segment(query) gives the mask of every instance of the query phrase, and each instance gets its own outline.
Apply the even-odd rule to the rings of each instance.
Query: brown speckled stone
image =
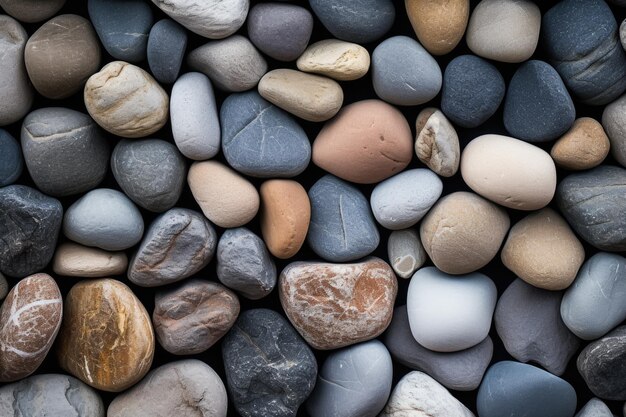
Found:
[[[592,168],[600,164],[605,159],[609,152],[610,148],[610,144],[609,139],[600,123],[593,118],[583,117],[576,120],[571,129],[560,138],[556,142],[552,148],[550,154],[558,166],[566,169],[575,170],[583,170]]]

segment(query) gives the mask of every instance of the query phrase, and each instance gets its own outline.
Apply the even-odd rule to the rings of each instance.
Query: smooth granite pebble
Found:
[[[602,125],[606,131],[610,142],[611,153],[617,162],[626,168],[626,94],[605,107],[602,116]]]
[[[605,403],[597,398],[593,398],[588,401],[582,409],[577,413],[575,417],[614,417],[610,410]]]
[[[434,172],[443,177],[450,177],[456,174],[459,168],[461,151],[458,136],[456,131],[450,122],[441,111],[434,108],[426,108],[419,113],[415,122],[416,132],[415,144],[414,148],[418,159]]]
[[[327,39],[311,44],[302,54],[297,61],[297,67],[300,71],[314,73],[327,76],[339,81],[347,81],[359,79],[367,73],[370,67],[370,56],[368,50],[358,44],[332,39]]]
[[[23,22],[32,23],[45,20],[55,15],[63,6],[66,2],[66,0],[0,0],[0,6],[6,13]]]
[[[175,22],[169,19],[162,19],[153,25],[149,33],[146,49],[148,63],[151,72],[155,79],[162,83],[169,84],[174,83],[177,79],[184,59],[188,38],[185,29]]]
[[[570,170],[583,170],[592,168],[602,163],[609,153],[609,149],[612,147],[609,138],[602,125],[594,119],[589,117],[581,117],[575,121],[570,130],[556,141],[551,150],[550,154],[558,166]],[[613,148],[614,158],[619,159],[619,152]],[[612,124],[607,120],[607,129],[610,129],[609,124]],[[613,147],[619,147],[619,143],[614,143]],[[626,166],[626,157],[623,164]],[[605,108],[605,114],[609,113]]]
[[[456,47],[463,37],[468,22],[470,6],[470,0],[454,0],[444,3],[427,0],[405,0],[405,6],[406,12],[409,18],[411,25],[421,44],[431,53],[435,55],[444,55],[450,52]]]
[[[20,145],[10,133],[3,129],[0,129],[0,188],[14,183],[19,178],[22,173],[24,164],[22,153]]]
[[[93,278],[106,277],[125,274],[128,266],[128,258],[124,252],[109,252],[101,249],[79,245],[72,242],[65,242],[58,246],[55,253],[52,267],[55,274],[66,276],[84,278]]]
[[[427,256],[422,244],[418,233],[414,230],[410,229],[394,231],[390,234],[387,243],[388,257],[391,265],[397,275],[406,279],[411,277],[415,271],[423,266],[427,259]]]
[[[603,337],[591,343],[584,348],[578,357],[577,362],[577,368],[590,390],[599,398],[607,400],[626,401],[626,326],[620,326],[615,329]]]

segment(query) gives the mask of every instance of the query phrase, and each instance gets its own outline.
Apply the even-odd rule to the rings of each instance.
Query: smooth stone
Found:
[[[327,30],[335,37],[342,40],[361,44],[373,42],[380,38],[392,28],[396,12],[392,1],[387,0],[309,0],[309,4],[316,16]]]
[[[403,114],[391,105],[379,100],[365,100],[345,105],[334,119],[326,123],[314,141],[312,151],[312,161],[319,167],[330,173],[348,181],[361,184],[377,183],[405,169],[412,159],[413,145],[411,129]]]
[[[0,129],[0,188],[11,184],[18,180],[22,173],[24,163],[20,145],[10,133],[3,129]]]
[[[556,194],[556,202],[559,209],[573,229],[586,241],[598,249],[606,251],[626,251],[626,217],[622,215],[626,206],[626,169],[613,166],[600,166],[591,170],[567,176],[559,184]]]
[[[220,118],[222,125],[222,151],[229,165],[236,170],[249,176],[265,178],[286,177],[292,177],[301,174],[307,167],[311,157],[311,146],[305,130],[289,114],[265,100],[255,90],[246,93],[232,94],[225,99],[220,110]]]
[[[47,266],[53,256],[61,226],[63,215],[63,209],[61,203],[57,200],[47,196],[32,188],[22,185],[11,185],[0,189],[0,210],[3,214],[0,219],[0,271],[10,277],[24,277],[41,270]]]
[[[605,403],[600,400],[596,398],[592,398],[592,399],[588,401],[582,409],[577,413],[575,417],[614,417],[611,411]]]
[[[301,54],[296,63],[299,70],[304,72],[315,73],[329,77],[339,81],[349,81],[361,78],[368,72],[370,65],[370,56],[368,50],[357,44],[334,39],[327,39],[315,43],[308,46],[305,51]]]
[[[5,277],[1,272],[0,275],[0,301],[4,299],[7,295],[9,290],[8,285],[8,283]]]
[[[523,0],[482,0],[474,9],[470,18],[466,34],[467,45],[473,53],[484,58],[507,63],[520,63],[530,59],[537,47],[539,39],[541,24],[541,13],[539,7],[531,1]]]
[[[456,0],[446,3],[433,2],[429,0],[405,0],[405,6],[407,15],[420,43],[431,53],[435,55],[444,55],[452,51],[459,43],[463,37],[467,26],[469,16],[470,4],[469,0]]]
[[[0,312],[0,322],[2,326],[0,333],[0,382],[12,382],[25,378],[37,370],[46,357],[54,342],[60,327],[63,315],[63,302],[60,290],[52,277],[43,273],[39,273],[27,277],[21,280],[11,289],[3,303]]]
[[[602,163],[608,154],[611,146],[609,139],[602,126],[599,122],[592,118],[587,117],[583,117],[576,120],[570,130],[556,141],[551,150],[550,153],[557,166],[571,170],[583,170],[590,169]]]
[[[456,352],[441,353],[426,349],[415,340],[411,332],[406,305],[395,308],[392,321],[385,334],[384,343],[395,360],[408,368],[424,372],[449,389],[460,391],[473,391],[478,387],[493,355],[493,342],[489,336],[474,347]]]
[[[368,202],[360,190],[348,183],[331,175],[325,175],[312,186],[308,193],[311,205],[311,217],[307,239],[309,245],[316,254],[326,260],[333,262],[345,262],[355,260],[368,255],[376,249],[380,241],[380,236]]]
[[[489,368],[478,391],[477,402],[477,409],[480,417],[530,416],[545,417],[573,417],[576,409],[577,397],[574,388],[566,381],[534,366],[511,361],[503,361],[495,364]]]
[[[234,324],[240,310],[239,301],[234,293],[221,285],[213,282],[191,279],[173,289],[157,292],[155,296],[155,307],[152,317],[157,340],[166,351],[176,355],[192,355],[201,353],[207,350],[221,339]]]
[[[342,88],[337,82],[329,78],[290,69],[275,69],[265,74],[259,82],[258,88],[259,94],[269,102],[298,117],[308,121],[315,122],[325,121],[335,116],[342,106],[344,97]]]
[[[168,120],[169,98],[167,94],[159,84],[144,70],[136,66],[120,61],[114,61],[106,65],[98,72],[90,77],[85,86],[84,93],[84,99],[87,110],[93,119],[102,127],[109,132],[121,137],[134,138],[144,137],[153,134],[163,127]]]
[[[217,264],[216,271],[219,281],[226,286],[238,292],[248,299],[257,300],[269,295],[275,287],[277,280],[277,273],[275,264],[262,239],[246,228],[227,229],[219,239],[217,250]]]
[[[543,15],[541,32],[545,51],[573,95],[586,104],[595,105],[604,105],[614,100],[622,94],[626,88],[626,58],[617,33],[618,28],[613,13],[607,4],[601,0],[568,0],[556,4]]]
[[[415,144],[414,149],[419,160],[434,172],[439,175],[445,177],[450,177],[456,174],[459,167],[461,154],[459,140],[456,131],[450,122],[441,111],[434,108],[426,108],[419,113],[415,122],[416,132]]]
[[[108,140],[93,120],[86,114],[66,108],[40,108],[28,114],[24,120],[21,131],[21,144],[27,169],[36,186],[44,193],[54,196],[65,196],[82,193],[94,189],[107,175],[110,152],[110,146]]]
[[[383,344],[377,340],[372,340],[329,353],[320,370],[315,388],[306,405],[306,409],[311,417],[376,417],[384,407],[390,394],[392,386],[393,366],[389,353]]]
[[[186,164],[184,158],[173,144],[160,139],[148,139],[136,140],[122,139],[115,147],[111,157],[111,166],[114,177],[126,195],[139,206],[153,212],[162,212],[174,206],[180,198],[184,186],[186,171]]]
[[[219,227],[228,228],[239,227],[251,221],[257,214],[260,203],[260,199],[256,188],[246,179],[238,174],[226,165],[216,161],[204,161],[202,162],[194,162],[191,166],[188,173],[188,183],[194,198],[207,218]]]
[[[498,109],[505,96],[505,82],[499,71],[495,66],[483,59],[472,55],[463,55],[455,58],[448,64],[444,72],[441,102],[441,108],[443,112],[453,123],[466,128],[475,128],[486,122]]]
[[[218,374],[208,365],[198,359],[186,359],[168,363],[151,371],[144,380],[131,389],[117,396],[111,403],[107,412],[107,417],[138,417],[171,416],[178,415],[183,416],[226,417],[228,401],[225,387]]]
[[[503,206],[519,210],[535,210],[545,207],[552,199],[555,193],[557,182],[556,168],[554,162],[548,153],[538,147],[517,139],[505,136],[493,134],[486,134],[473,139],[464,149],[461,156],[461,173],[464,181],[475,192]]]
[[[588,259],[579,271],[575,280],[565,293],[560,308],[561,317],[568,328],[579,337],[586,340],[594,340],[603,336],[626,319],[626,258],[616,254],[600,252]]]
[[[164,285],[179,281],[195,274],[208,265],[214,254],[217,241],[216,232],[208,220],[198,212],[184,208],[173,208],[156,218],[150,225],[142,241],[130,262],[128,273],[129,280],[135,284],[144,287],[152,287]]]
[[[69,239],[86,246],[94,246],[109,251],[117,251],[127,249],[135,245],[141,240],[144,230],[144,224],[141,214],[135,205],[122,193],[116,190],[102,188],[91,191],[84,195],[70,206],[65,213],[63,224],[63,232]]]
[[[56,275],[85,278],[96,278],[120,275],[125,274],[128,266],[128,258],[124,252],[109,252],[96,248],[88,247],[69,242],[65,242],[58,246],[54,255],[52,268]]]
[[[619,34],[620,42],[622,46],[623,49],[626,44],[626,26],[623,20],[619,27]],[[619,2],[623,0],[613,0],[614,4]]]
[[[32,23],[42,21],[50,18],[56,14],[63,6],[67,0],[0,0],[0,6],[4,11],[6,13],[23,22]]]
[[[611,153],[615,160],[623,166],[626,167],[626,117],[624,114],[626,111],[626,94],[618,99],[606,106],[602,115],[602,125],[604,128],[610,142]]]
[[[594,395],[602,399],[609,400],[626,401],[626,326],[620,326],[615,329],[603,337],[591,343],[584,348],[578,357],[577,362],[577,369]]]
[[[119,281],[111,279],[84,280],[72,287],[65,299],[64,319],[60,330],[56,349],[58,363],[64,370],[96,389],[111,392],[120,392],[140,381],[150,369],[154,353],[154,334],[149,315],[139,300],[127,286]]]
[[[295,417],[300,406],[310,394],[316,382],[317,366],[314,354],[298,334],[280,314],[274,311],[265,309],[253,309],[242,313],[232,329],[225,338],[222,344],[222,352],[228,388],[236,410],[242,417]]]
[[[150,71],[156,80],[167,85],[173,83],[177,80],[184,58],[188,40],[186,32],[184,28],[172,20],[168,19],[162,19],[153,25],[149,33],[147,44],[147,58]]]
[[[228,92],[239,92],[249,90],[257,86],[263,75],[267,72],[268,66],[265,59],[248,39],[241,35],[234,35],[222,40],[212,41],[191,51],[187,57],[187,62],[191,69],[201,72],[208,76],[218,89]]]
[[[394,231],[390,234],[387,243],[388,258],[395,273],[402,278],[410,278],[414,272],[423,266],[427,259],[426,253],[420,240],[419,234],[414,230],[410,229]]]
[[[381,334],[388,326],[391,320],[398,287],[397,280],[390,266],[379,258],[369,257],[360,262],[347,264],[335,264],[319,262],[292,262],[281,272],[279,280],[279,292],[281,304],[287,316],[296,329],[313,348],[321,350],[335,349],[372,339]]]
[[[30,80],[37,91],[46,98],[55,99],[61,99],[69,97],[81,90],[86,80],[93,74],[97,72],[100,65],[101,54],[98,39],[95,31],[89,20],[75,14],[65,14],[57,16],[43,24],[28,40],[24,52],[24,60]]]
[[[296,255],[303,245],[308,232],[311,216],[311,204],[307,193],[303,186],[296,181],[289,180],[273,179],[264,182],[260,187],[261,207],[260,227],[263,238],[271,254],[280,259],[287,259]]]
[[[539,288],[555,291],[566,289],[574,280],[585,259],[585,252],[583,246],[565,220],[556,212],[549,208],[544,208],[525,217],[512,227],[501,251],[501,259],[503,264],[517,276],[529,284]]]
[[[406,106],[412,106],[426,103],[438,95],[442,85],[442,77],[441,70],[437,62],[417,41],[406,36],[394,36],[383,41],[375,48],[372,54],[372,81],[376,95],[382,99],[392,104]]]
[[[510,221],[507,213],[503,209],[475,194],[467,192],[456,192],[445,196],[439,200],[421,222],[420,229],[420,238],[426,252],[437,268],[449,274],[463,274],[473,272],[487,265],[496,255],[509,229]]]
[[[387,404],[379,417],[415,417],[419,416],[440,417],[474,417],[474,414],[468,409],[440,384],[428,375],[422,372],[416,371],[412,371],[407,374],[398,382],[391,395]]]
[[[145,60],[149,33],[153,23],[153,14],[149,4],[142,0],[88,0],[88,14],[105,49],[113,58],[129,62],[139,62]]]

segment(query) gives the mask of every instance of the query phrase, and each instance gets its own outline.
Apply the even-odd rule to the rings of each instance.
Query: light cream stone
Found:
[[[123,252],[109,252],[97,248],[84,246],[71,242],[67,242],[60,245],[57,249],[53,259],[53,269],[56,274],[74,277],[92,278],[105,277],[125,274],[128,263],[127,255]]]
[[[327,39],[315,43],[309,46],[298,59],[296,63],[299,70],[305,72],[320,74],[341,81],[348,81],[358,79],[362,77],[368,72],[370,65],[370,56],[367,50],[360,45],[335,39]]]
[[[444,177],[451,177],[458,171],[460,160],[460,148],[458,136],[454,128],[442,112],[434,108],[426,108],[420,112],[416,120],[416,131],[415,152],[419,160],[436,173]]]
[[[550,153],[556,164],[561,167],[573,170],[583,170],[592,168],[600,164],[605,159],[609,152],[610,148],[610,142],[601,124],[593,118],[583,117],[576,120],[571,129],[560,138],[556,142],[552,148]]]
[[[405,0],[405,5],[406,11],[412,26],[420,42],[431,54],[438,55],[443,55],[452,51],[463,37],[468,21],[470,4],[469,0],[448,0],[444,1],[436,0]]]

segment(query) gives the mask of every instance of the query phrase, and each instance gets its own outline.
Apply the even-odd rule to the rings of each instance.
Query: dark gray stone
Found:
[[[0,273],[0,300],[2,300],[7,296],[8,292],[8,283],[6,279],[2,273]]]
[[[12,184],[20,177],[23,169],[23,159],[21,149],[19,144],[5,129],[0,129],[0,187]]]
[[[242,313],[231,330],[224,338],[222,348],[227,384],[231,399],[240,415],[244,417],[295,417],[299,407],[313,390],[317,374],[317,363],[312,351],[294,329],[279,313],[265,309],[253,309]]]
[[[593,398],[588,401],[586,405],[577,413],[575,417],[614,417],[610,410],[606,404],[597,398]]]
[[[147,59],[152,74],[157,81],[168,84],[174,83],[178,77],[185,53],[187,44],[187,35],[185,29],[177,23],[169,19],[162,19],[153,26],[148,37],[147,50]]]
[[[0,237],[0,272],[12,277],[25,277],[41,270],[49,263],[53,256],[63,217],[63,209],[59,201],[47,196],[32,188],[21,185],[11,185],[0,189]]]
[[[590,390],[598,397],[602,399],[609,400],[626,401],[626,326],[620,326],[602,338],[591,343],[582,350],[577,360],[577,367],[579,372],[582,376]]]

